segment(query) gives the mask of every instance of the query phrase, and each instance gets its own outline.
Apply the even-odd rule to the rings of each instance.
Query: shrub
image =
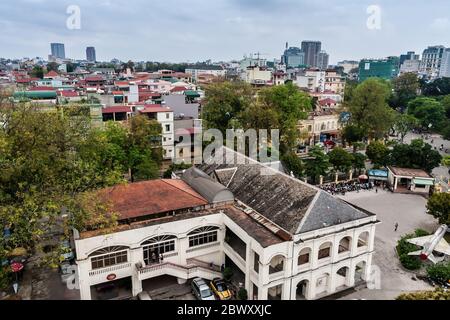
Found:
[[[407,234],[401,237],[402,238],[398,241],[396,249],[399,256],[399,259],[403,267],[409,270],[416,270],[421,267],[422,263],[418,256],[409,256],[408,253],[419,250],[417,246],[406,241],[412,238],[428,235],[428,232],[421,229],[417,229],[414,234]]]
[[[12,273],[9,267],[1,267],[0,265],[0,290],[5,290],[10,286],[12,277]]]
[[[450,300],[450,291],[445,291],[440,288],[438,288],[433,291],[422,291],[402,294],[397,297],[396,300]]]
[[[233,270],[229,267],[225,267],[223,272],[223,276],[226,281],[230,281],[231,278],[233,274]]]
[[[248,298],[248,294],[246,289],[244,288],[240,288],[238,292],[238,299],[241,300],[247,300]]]
[[[435,281],[442,284],[450,281],[450,262],[443,262],[427,267],[427,273],[430,278]]]

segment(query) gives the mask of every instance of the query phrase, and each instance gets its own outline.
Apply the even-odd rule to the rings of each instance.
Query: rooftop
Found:
[[[99,195],[102,200],[111,203],[113,211],[119,215],[119,220],[155,215],[155,214],[207,205],[208,201],[195,191],[186,183],[180,180],[162,179],[160,180],[153,180],[114,186],[110,188],[100,190]]]
[[[428,178],[432,179],[434,177],[432,177],[422,169],[404,168],[395,167],[391,166],[388,166],[388,168],[394,175],[398,176],[413,177]]]

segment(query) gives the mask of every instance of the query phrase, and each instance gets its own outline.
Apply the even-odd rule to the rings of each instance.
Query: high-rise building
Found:
[[[317,67],[322,70],[326,70],[328,68],[329,60],[329,55],[324,51],[320,51],[318,55]]]
[[[360,61],[359,66],[359,81],[363,81],[369,78],[374,77],[390,80],[397,76],[399,71],[399,57],[389,57],[385,59],[364,59]]]
[[[63,59],[65,59],[65,49],[64,44],[60,43],[51,43],[51,55],[56,58]]]
[[[321,50],[321,42],[319,41],[302,41],[301,45],[301,49],[305,54],[305,64],[311,67],[317,67],[318,63],[318,57],[319,53]]]
[[[96,54],[95,47],[87,47],[86,50],[86,57],[87,61],[92,62],[96,62]]]
[[[422,58],[420,66],[420,73],[424,76],[428,78],[434,78],[438,77],[441,66],[442,57],[444,52],[445,48],[444,46],[430,46],[423,51]]]
[[[302,66],[305,64],[305,55],[303,51],[300,48],[296,47],[288,47],[290,48],[286,48],[282,57],[282,63],[284,63],[285,64],[287,68],[294,68]]]
[[[449,77],[450,79],[450,48],[447,48],[443,53],[439,75],[439,77]]]

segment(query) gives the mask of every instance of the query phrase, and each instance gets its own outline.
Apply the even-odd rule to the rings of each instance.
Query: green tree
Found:
[[[293,173],[296,178],[300,178],[304,176],[305,167],[303,162],[294,152],[290,152],[283,155],[282,155],[281,159],[282,163],[286,166],[289,171]]]
[[[55,62],[52,62],[48,63],[46,67],[47,71],[48,72],[53,71],[57,72],[58,70],[59,64]]]
[[[390,85],[385,81],[375,78],[369,78],[357,86],[353,93],[351,100],[346,102],[345,106],[351,114],[350,123],[363,130],[368,138],[373,138],[378,139],[383,137],[389,130],[391,128],[394,121],[394,112],[387,103],[389,97],[391,93]]]
[[[450,193],[434,193],[429,199],[427,203],[427,207],[428,211],[426,211],[437,219],[438,219],[441,224],[450,224]]]
[[[42,67],[40,66],[34,66],[31,72],[31,76],[34,77],[41,79],[43,79],[44,75],[44,71]]]
[[[306,161],[306,165],[305,169],[307,176],[311,177],[313,183],[316,183],[320,175],[324,176],[329,170],[329,165],[328,156],[324,153],[322,148],[318,146],[313,146],[310,150],[308,154],[308,158]]]
[[[420,86],[418,78],[415,73],[404,73],[399,76],[392,81],[393,89],[394,92],[391,98],[390,102],[392,107],[401,111],[405,110],[407,108],[408,102],[416,97]]]
[[[342,136],[344,140],[353,146],[353,152],[356,153],[357,147],[357,142],[361,141],[364,137],[364,130],[360,128],[355,125],[350,124],[350,125],[345,126],[342,132]]]
[[[335,147],[333,150],[328,153],[329,161],[329,162],[333,167],[335,171],[345,172],[345,173],[349,171],[352,166],[353,160],[354,159],[353,155],[349,153],[345,150],[344,149],[339,147]]]
[[[413,139],[409,145],[405,144],[396,144],[390,153],[388,162],[393,165],[400,167],[411,168],[415,168],[422,169],[430,173],[434,168],[439,166],[442,158],[438,151],[434,150],[430,144],[426,143],[420,139]]]
[[[445,117],[445,112],[444,108],[441,103],[436,100],[432,98],[423,97],[419,97],[409,102],[408,107],[408,114],[412,115],[417,118],[419,122],[423,128],[430,128],[433,130],[437,130],[441,128],[442,122]]]
[[[427,267],[427,275],[432,279],[437,282],[442,284],[447,283],[450,279],[450,262],[439,262],[441,263],[431,265]]]
[[[406,135],[410,131],[417,126],[417,120],[414,116],[406,114],[402,114],[398,113],[396,116],[394,125],[394,129],[400,136],[401,142],[403,142]]]
[[[376,141],[374,141],[368,145],[366,150],[366,154],[373,164],[376,167],[386,166],[388,160],[389,150],[382,142]]]
[[[205,94],[206,96],[204,105],[202,107],[202,117],[208,129],[219,129],[225,137],[226,128],[227,129],[231,128],[230,123],[232,119],[240,120],[240,114],[249,107],[253,99],[253,91],[250,85],[243,82],[224,82],[211,84],[206,87]]]
[[[360,171],[363,169],[365,169],[365,162],[367,158],[367,156],[363,154],[359,153],[354,153],[353,155],[352,164],[353,168]]]
[[[450,78],[440,78],[428,83],[424,82],[422,85],[422,91],[423,95],[428,96],[434,96],[449,95],[450,93]]]

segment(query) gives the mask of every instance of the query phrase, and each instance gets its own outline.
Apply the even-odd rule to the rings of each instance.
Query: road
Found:
[[[438,222],[432,216],[425,214],[426,199],[418,195],[400,194],[395,194],[388,191],[379,190],[377,194],[375,191],[362,191],[358,193],[350,192],[345,195],[340,197],[356,205],[376,214],[381,223],[377,225],[375,241],[375,251],[372,264],[379,268],[381,280],[381,289],[370,289],[364,288],[338,299],[343,300],[359,299],[376,300],[388,300],[395,299],[400,293],[421,290],[429,290],[433,288],[430,285],[423,281],[415,279],[415,274],[402,268],[395,251],[395,246],[402,235],[413,232],[417,228],[421,228],[433,233],[438,226]],[[397,221],[399,225],[398,232],[394,232],[394,226]]]

